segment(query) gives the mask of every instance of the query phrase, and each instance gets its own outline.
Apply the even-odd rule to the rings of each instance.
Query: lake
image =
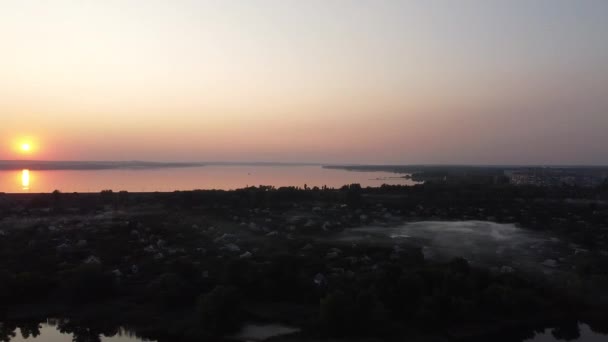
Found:
[[[57,190],[64,192],[97,192],[105,190],[140,192],[169,191],[203,189],[214,189],[229,190],[251,186],[268,185],[277,187],[286,186],[325,186],[337,188],[347,184],[358,183],[365,187],[369,186],[376,187],[385,184],[394,184],[412,185],[417,183],[409,179],[403,178],[404,175],[387,172],[363,172],[324,168],[320,166],[283,165],[279,166],[215,165],[208,166],[176,168],[118,169],[94,170],[22,170],[0,171],[0,192],[11,193],[39,193]]]

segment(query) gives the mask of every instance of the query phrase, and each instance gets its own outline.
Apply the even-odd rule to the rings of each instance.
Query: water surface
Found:
[[[54,322],[50,321],[42,324],[34,323],[19,326],[17,329],[8,328],[0,323],[0,341],[21,342],[102,342],[153,342],[149,340],[139,338],[125,329],[120,328],[113,332],[99,333],[85,327],[60,328],[61,323],[59,325]]]
[[[241,341],[263,341],[269,339],[273,337],[292,334],[296,333],[300,331],[300,329],[279,324],[268,324],[264,325],[256,324],[246,324],[241,330],[241,331],[231,337]]]
[[[286,186],[325,186],[337,188],[347,184],[358,183],[365,187],[369,186],[376,187],[385,184],[396,184],[413,185],[413,181],[403,178],[404,175],[387,172],[359,172],[336,169],[327,169],[320,166],[257,166],[235,165],[211,165],[200,167],[173,168],[123,169],[93,170],[34,170],[0,171],[0,192],[13,193],[31,192],[35,193],[59,190],[63,192],[97,192],[105,190],[140,192],[186,190],[201,189],[217,189],[228,190],[250,186],[269,185],[277,187]]]
[[[555,342],[562,341],[585,342],[604,342],[608,341],[608,335],[595,332],[586,324],[579,324],[571,329],[556,328],[548,329],[541,333],[537,333],[534,337],[525,341],[526,342]]]

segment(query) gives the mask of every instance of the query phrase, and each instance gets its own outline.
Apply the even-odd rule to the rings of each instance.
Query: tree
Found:
[[[11,323],[5,322],[1,323],[0,324],[0,342],[10,342],[12,338],[16,337],[16,333],[15,331],[17,327],[16,325]]]
[[[192,286],[181,277],[174,273],[164,273],[150,283],[147,288],[149,295],[162,305],[169,307],[178,305],[184,303],[187,299],[191,299],[193,297],[192,292]]]
[[[579,326],[577,321],[573,320],[573,321],[564,322],[553,330],[551,334],[558,340],[564,340],[568,341],[577,340],[580,336],[580,331]]]
[[[41,325],[37,322],[30,322],[22,324],[19,327],[21,331],[21,334],[24,339],[28,339],[30,336],[34,338],[38,337],[40,335],[40,331]]]
[[[200,295],[197,301],[197,312],[203,328],[206,331],[213,334],[220,334],[230,332],[236,330],[239,326],[241,322],[241,313],[240,306],[241,300],[239,292],[235,287],[221,286],[216,287],[207,294]]]
[[[320,327],[328,334],[334,336],[342,336],[348,333],[353,326],[355,306],[355,302],[347,295],[340,291],[336,291],[321,299],[319,313]]]
[[[348,205],[354,207],[358,207],[361,203],[362,193],[362,189],[360,185],[361,184],[353,183],[355,184],[346,185],[341,189],[346,191],[347,198],[346,199]]]
[[[64,279],[61,285],[66,296],[73,300],[78,301],[99,300],[111,294],[114,289],[114,280],[112,276],[103,272],[101,265],[86,264],[77,267],[64,275]]]

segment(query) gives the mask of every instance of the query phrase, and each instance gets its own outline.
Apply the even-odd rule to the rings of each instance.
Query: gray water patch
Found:
[[[264,325],[258,324],[247,324],[242,328],[240,332],[230,337],[242,341],[262,341],[273,337],[292,334],[300,332],[300,328],[291,327],[278,324],[268,324]]]
[[[97,334],[87,335],[86,337],[80,336],[75,336],[74,334],[61,332],[58,328],[58,326],[52,323],[41,323],[37,327],[25,329],[23,327],[17,328],[14,332],[14,337],[10,337],[10,342],[69,342],[86,340],[87,341],[116,342],[151,342],[151,341],[141,339],[135,336],[127,330],[120,328],[111,337],[103,334]]]
[[[608,335],[603,334],[595,332],[586,324],[578,324],[578,329],[572,335],[572,332],[569,334],[573,336],[559,336],[565,334],[561,334],[554,329],[547,329],[541,333],[537,333],[533,338],[523,341],[526,342],[556,342],[561,341],[584,342],[603,342],[608,341]]]

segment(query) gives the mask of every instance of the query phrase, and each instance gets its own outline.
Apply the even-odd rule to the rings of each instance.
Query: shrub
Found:
[[[241,297],[238,290],[234,287],[220,286],[216,286],[213,290],[206,294],[200,295],[197,301],[197,312],[203,328],[206,331],[213,334],[219,334],[234,331],[240,326],[242,316],[240,308]]]
[[[114,289],[114,281],[111,275],[104,273],[100,265],[81,265],[67,272],[61,285],[64,295],[69,299],[76,301],[89,301],[102,299],[113,293]]]
[[[193,295],[193,287],[180,276],[174,273],[164,273],[152,281],[147,288],[148,295],[154,299],[158,303],[164,306],[169,307],[177,306],[191,299]]]

